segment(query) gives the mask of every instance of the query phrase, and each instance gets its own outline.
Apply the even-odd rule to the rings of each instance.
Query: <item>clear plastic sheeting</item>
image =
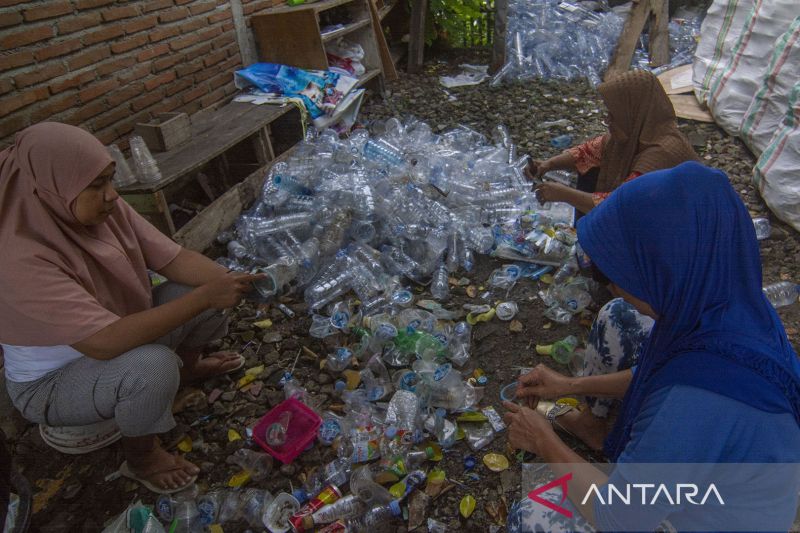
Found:
[[[595,2],[587,3],[552,0],[510,0],[508,8],[508,24],[506,36],[506,64],[493,76],[492,85],[505,81],[539,79],[573,80],[585,77],[594,85],[599,84],[607,66],[622,29],[624,18],[609,10],[594,11],[600,5]]]

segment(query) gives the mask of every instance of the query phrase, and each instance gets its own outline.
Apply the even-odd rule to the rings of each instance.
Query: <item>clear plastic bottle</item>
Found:
[[[298,181],[295,177],[283,174],[275,174],[272,179],[273,184],[280,189],[288,192],[293,195],[306,196],[310,196],[314,193],[312,190]]]
[[[161,180],[162,176],[156,162],[141,136],[132,136],[129,141],[133,161],[136,168],[138,181],[145,183],[153,183]]]
[[[401,166],[405,164],[402,154],[398,148],[384,139],[371,139],[365,143],[363,150],[364,157],[368,160],[373,162],[385,164],[392,166]]]
[[[314,214],[309,212],[279,215],[273,218],[268,218],[245,216],[241,217],[243,230],[245,234],[251,235],[256,238],[284,231],[307,226],[313,222]]]
[[[782,281],[765,286],[762,290],[765,296],[775,308],[786,306],[797,302],[800,291],[800,286],[790,281]]]
[[[470,358],[471,331],[471,327],[466,321],[462,321],[455,324],[448,346],[450,361],[454,364],[459,367],[463,366]]]
[[[367,511],[367,505],[355,495],[351,494],[321,508],[310,516],[308,520],[304,520],[303,524],[307,530],[311,530],[316,526],[329,523],[339,519],[345,519],[359,516]]]
[[[771,226],[768,218],[762,217],[752,218],[757,239],[762,240],[769,238],[771,231]]]
[[[273,466],[273,458],[268,454],[243,448],[236,451],[229,457],[228,461],[236,465],[249,472],[252,480],[257,481],[263,480],[272,472]]]
[[[328,355],[326,359],[326,368],[332,372],[340,372],[349,367],[353,357],[352,353],[349,349],[342,347],[336,349],[333,353]]]
[[[441,264],[436,270],[431,281],[430,292],[434,299],[441,302],[448,300],[450,296],[449,283],[449,273],[445,264]]]
[[[115,168],[113,180],[114,186],[118,188],[124,187],[136,183],[136,177],[129,166],[124,156],[116,144],[108,145],[108,150],[115,162]]]
[[[311,476],[309,476],[303,486],[294,490],[293,495],[301,504],[313,498],[325,487],[329,485],[333,485],[341,487],[347,484],[350,478],[351,472],[351,465],[349,460],[345,458],[337,458],[316,470]]]

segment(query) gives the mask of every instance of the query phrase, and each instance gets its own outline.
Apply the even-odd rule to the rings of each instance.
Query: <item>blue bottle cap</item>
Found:
[[[477,462],[474,456],[465,456],[463,460],[465,470],[471,470],[476,466]]]
[[[394,426],[390,426],[385,429],[384,434],[387,439],[391,439],[395,438],[398,432],[397,430]]]
[[[306,492],[306,491],[301,488],[296,488],[292,493],[293,496],[301,505],[308,501],[308,496]]]
[[[345,382],[341,380],[337,380],[334,385],[334,389],[338,392],[345,391],[346,387],[347,386]]]
[[[389,504],[389,508],[394,516],[401,516],[402,512],[402,511],[399,500],[392,500]]]

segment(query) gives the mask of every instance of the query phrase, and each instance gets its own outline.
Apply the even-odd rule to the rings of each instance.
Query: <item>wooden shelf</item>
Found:
[[[397,3],[398,2],[394,2],[386,5],[379,10],[379,18],[382,20],[387,16],[390,11],[394,8]]]
[[[349,24],[342,28],[326,33],[322,33],[321,36],[323,42],[329,42],[364,27],[368,26],[371,22],[368,18],[354,23]]]
[[[349,3],[353,0],[321,0],[323,1],[302,4],[295,6],[283,5],[259,11],[256,14],[273,14],[304,10],[311,10],[318,13],[345,4]]]
[[[382,73],[381,69],[373,69],[367,71],[364,75],[359,78],[357,82],[357,86],[360,87],[368,82]]]

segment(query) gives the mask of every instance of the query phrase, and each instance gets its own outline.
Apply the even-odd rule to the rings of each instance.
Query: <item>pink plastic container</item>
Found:
[[[273,408],[259,420],[253,429],[253,438],[264,450],[285,464],[291,463],[316,437],[318,428],[321,424],[321,418],[303,403],[293,398],[289,398]],[[281,415],[286,412],[292,413],[286,432],[285,444],[274,448],[267,443],[267,431],[272,424],[280,421]]]

